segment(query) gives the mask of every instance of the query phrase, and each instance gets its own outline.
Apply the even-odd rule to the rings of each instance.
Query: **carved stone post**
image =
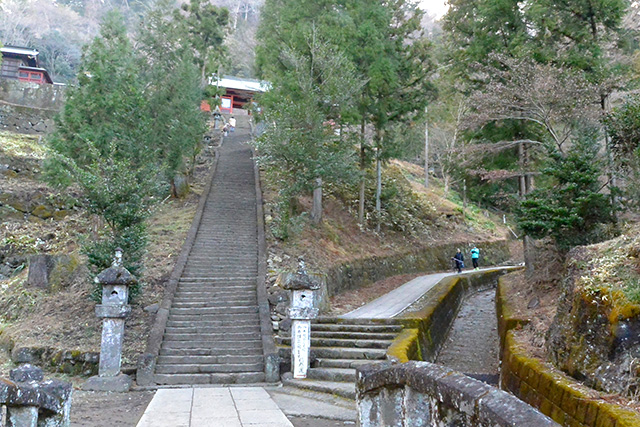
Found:
[[[320,289],[320,283],[312,279],[306,271],[304,261],[300,260],[298,271],[295,274],[289,275],[283,284],[283,288],[292,291],[291,300],[291,305],[289,309],[289,316],[292,321],[291,336],[292,371],[294,378],[306,378],[309,365],[310,341],[310,324],[311,319],[316,318],[318,313],[318,309],[314,307],[314,290]]]
[[[128,304],[129,286],[136,284],[138,280],[126,269],[122,265],[122,249],[117,249],[112,266],[104,270],[95,278],[95,282],[102,285],[102,304],[97,305],[95,311],[98,318],[103,318],[103,325],[99,369],[99,375],[88,379],[83,388],[87,390],[114,391],[124,392],[129,390],[131,385],[131,379],[126,375],[120,373],[125,319],[132,311]]]

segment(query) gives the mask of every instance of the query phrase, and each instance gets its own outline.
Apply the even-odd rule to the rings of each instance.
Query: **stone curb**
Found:
[[[169,280],[165,289],[164,295],[148,338],[146,350],[139,358],[136,379],[137,385],[146,386],[156,384],[153,377],[157,358],[159,354],[164,332],[168,319],[170,310],[178,284],[195,240],[200,223],[216,172],[219,158],[219,148],[214,150],[215,154],[215,158],[210,175],[201,195],[192,224],[187,235],[180,254],[177,260]]]
[[[280,378],[279,365],[279,353],[276,347],[271,325],[270,310],[265,284],[266,272],[266,250],[265,227],[263,207],[263,199],[260,180],[260,173],[258,165],[255,159],[257,155],[255,150],[252,146],[254,165],[254,171],[256,195],[257,234],[258,240],[258,267],[257,290],[262,344],[265,361],[265,381],[272,383],[279,382]]]

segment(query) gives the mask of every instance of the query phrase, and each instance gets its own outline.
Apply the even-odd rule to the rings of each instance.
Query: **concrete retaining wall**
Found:
[[[529,319],[522,319],[515,315],[509,304],[508,295],[513,294],[510,290],[509,276],[500,278],[496,299],[498,318],[498,326],[501,344],[501,387],[541,411],[563,426],[578,427],[625,427],[640,426],[640,414],[604,400],[601,394],[585,386],[558,370],[548,363],[529,355],[516,337],[514,331],[527,323]]]
[[[32,83],[21,82],[17,80],[0,80],[0,129],[19,133],[36,134],[53,132],[54,126],[53,118],[64,106],[66,86],[40,85]]]
[[[66,86],[52,85],[48,84],[42,85],[14,80],[0,79],[0,100],[12,105],[60,111],[63,108],[65,100]]]
[[[367,365],[358,370],[356,387],[357,393],[359,426],[363,427],[394,426],[419,427],[426,426],[471,426],[475,427],[494,426],[547,427],[559,425],[510,394],[463,375],[445,367],[425,362],[410,362],[401,364],[385,364]]]

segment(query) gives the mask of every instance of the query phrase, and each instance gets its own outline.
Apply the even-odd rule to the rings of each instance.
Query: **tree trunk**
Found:
[[[427,117],[428,111],[428,107],[425,107],[425,144],[424,163],[425,183],[425,187],[429,189],[429,136],[428,115]]]
[[[311,215],[312,223],[317,225],[322,222],[322,179],[318,177],[315,181],[315,186],[313,192],[313,201]]]
[[[524,155],[525,157],[523,142],[518,145],[518,159],[520,169],[519,182],[519,193],[520,199],[523,199],[527,192],[526,187],[526,180],[524,172],[524,162],[525,164]]]
[[[376,232],[380,232],[381,222],[381,168],[380,149],[378,146],[376,149],[376,200],[375,205],[377,221],[376,222]]]
[[[466,221],[467,199],[467,192],[466,179],[463,179],[463,221],[467,222]]]
[[[360,225],[364,225],[364,218],[365,196],[365,169],[366,165],[365,140],[365,130],[366,124],[363,118],[361,125],[361,133],[360,156],[360,168],[361,176],[359,198],[358,218],[358,222]]]

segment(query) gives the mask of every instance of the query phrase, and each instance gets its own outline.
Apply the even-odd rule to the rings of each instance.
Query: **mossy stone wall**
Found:
[[[503,276],[499,281],[496,299],[498,318],[498,327],[501,344],[501,387],[536,408],[563,426],[574,427],[625,427],[640,426],[640,414],[604,400],[600,394],[578,382],[547,363],[529,355],[513,333],[516,329],[528,323],[527,319],[518,318],[510,307],[508,297],[512,293],[510,289],[509,276]]]

